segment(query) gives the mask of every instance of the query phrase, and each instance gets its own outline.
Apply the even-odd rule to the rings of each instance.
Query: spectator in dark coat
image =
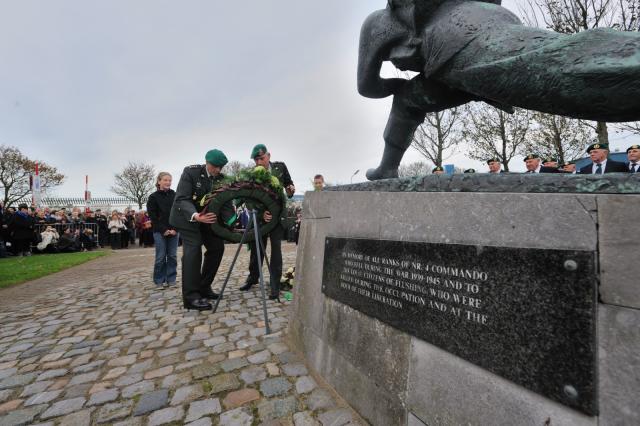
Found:
[[[25,204],[21,204],[13,217],[10,227],[10,235],[13,245],[15,254],[19,256],[31,256],[31,244],[34,239],[34,219],[29,213],[29,207]]]
[[[168,173],[162,172],[158,174],[156,185],[157,191],[151,194],[147,202],[147,207],[149,218],[151,222],[155,248],[155,260],[153,274],[153,278],[154,284],[158,287],[166,287],[176,285],[177,267],[177,258],[178,234],[174,227],[169,224],[169,217],[175,196],[175,191],[171,190],[172,176]]]

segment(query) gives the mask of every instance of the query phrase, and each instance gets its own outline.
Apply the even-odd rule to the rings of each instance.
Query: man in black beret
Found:
[[[531,174],[538,173],[560,173],[557,169],[549,167],[542,166],[540,156],[536,154],[532,153],[525,156],[524,160],[527,171],[525,173]]]
[[[185,309],[211,310],[212,306],[207,299],[215,299],[219,296],[211,290],[211,285],[220,264],[224,251],[224,241],[213,234],[209,226],[217,220],[216,214],[203,211],[200,201],[217,185],[221,183],[224,177],[220,171],[228,161],[225,155],[219,150],[215,149],[207,152],[205,156],[206,164],[201,164],[189,166],[184,169],[176,190],[176,194],[168,222],[180,232],[183,242],[182,271],[182,292]],[[206,251],[203,264],[201,245],[205,245]]]
[[[279,224],[270,232],[268,236],[263,237],[263,247],[266,249],[267,238],[271,243],[271,257],[270,261],[271,271],[270,283],[271,291],[269,298],[273,300],[279,299],[279,287],[282,274],[282,262],[281,241],[285,234],[284,224],[286,220],[286,200],[283,198],[281,212],[279,218],[273,218],[269,211],[263,212],[263,219],[266,223],[272,220],[279,220]],[[295,192],[295,187],[286,165],[282,162],[270,162],[271,155],[264,144],[257,144],[252,150],[251,157],[254,161],[256,166],[261,166],[270,171],[272,175],[277,178],[284,189],[288,198],[292,198]],[[251,254],[249,272],[249,276],[244,285],[239,289],[242,291],[248,291],[254,284],[258,283],[259,277],[259,266],[255,255],[256,245],[256,241],[249,244]],[[262,259],[265,254],[261,251]]]
[[[496,174],[505,172],[501,170],[501,164],[500,160],[496,157],[487,160],[487,164],[489,167],[489,173]]]
[[[581,168],[579,172],[581,174],[593,174],[616,173],[626,173],[630,171],[625,164],[608,159],[609,149],[608,145],[603,143],[594,143],[587,148],[587,152],[590,156],[592,163]]]
[[[635,144],[631,146],[627,149],[627,156],[629,163],[628,165],[630,173],[640,173],[640,145]]]

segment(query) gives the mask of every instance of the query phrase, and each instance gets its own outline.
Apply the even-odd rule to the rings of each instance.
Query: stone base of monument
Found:
[[[637,231],[640,208],[640,176],[592,176],[467,175],[450,177],[439,176],[351,185],[306,195],[297,264],[297,278],[289,328],[289,341],[305,355],[309,365],[372,425],[507,425],[580,425],[639,424],[640,414],[640,239]]]

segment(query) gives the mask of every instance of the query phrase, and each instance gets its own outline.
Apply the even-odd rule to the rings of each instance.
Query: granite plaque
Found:
[[[323,276],[323,292],[329,297],[495,373],[540,394],[591,415],[597,414],[596,389],[596,345],[595,340],[596,278],[594,253],[582,251],[535,249],[408,242],[328,237],[326,241]]]

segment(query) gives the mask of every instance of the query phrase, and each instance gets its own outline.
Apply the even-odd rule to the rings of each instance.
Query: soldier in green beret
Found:
[[[527,171],[525,173],[531,174],[540,173],[560,173],[556,168],[546,167],[541,165],[541,159],[539,155],[534,153],[531,153],[524,157],[524,160]]]
[[[544,167],[548,167],[558,169],[558,162],[557,158],[549,156],[543,159],[542,163]]]
[[[487,160],[487,164],[489,167],[489,173],[496,174],[505,172],[502,170],[501,169],[501,165],[502,165],[500,161],[497,157],[494,157]]]
[[[476,173],[475,169],[471,168],[464,170],[463,174],[474,174]]]
[[[608,159],[609,149],[608,144],[600,143],[595,143],[588,146],[586,150],[592,161],[592,163],[583,167],[579,171],[580,174],[591,174],[618,173],[627,173],[629,170],[625,164],[623,163]]]
[[[273,218],[269,211],[264,211],[261,216],[266,223],[272,220],[278,220],[280,224],[271,231],[269,235],[263,237],[263,245],[266,249],[267,238],[271,243],[271,257],[270,261],[271,271],[270,284],[271,292],[269,298],[273,300],[279,299],[279,287],[282,274],[282,262],[281,241],[285,234],[284,224],[286,220],[286,201],[283,196],[281,213],[279,218]],[[272,175],[279,179],[289,199],[295,194],[295,187],[285,163],[281,162],[270,162],[271,156],[264,144],[256,144],[251,151],[251,157],[254,161],[256,166],[261,166],[270,171]],[[254,284],[258,283],[259,275],[259,268],[256,257],[253,253],[255,253],[255,241],[249,244],[252,255],[250,259],[249,276],[244,285],[239,289],[242,291],[248,291]],[[260,252],[263,258],[264,253]]]
[[[577,173],[576,169],[576,165],[575,161],[568,161],[570,162],[565,162],[562,167],[562,171],[566,173],[576,174]]]
[[[628,160],[629,162],[628,167],[630,173],[640,173],[640,145],[635,144],[630,146],[626,151]]]
[[[432,169],[432,174],[439,175],[445,174],[445,173],[444,169],[440,166],[437,166]]]
[[[185,309],[209,310],[213,308],[208,299],[217,299],[218,295],[210,288],[219,267],[224,251],[224,241],[213,234],[210,225],[216,221],[218,217],[213,213],[204,212],[200,201],[218,185],[222,183],[224,177],[221,171],[228,161],[223,152],[214,148],[206,153],[205,158],[206,163],[188,166],[184,169],[177,187],[175,199],[171,211],[169,221],[181,234],[183,241],[182,272],[182,292]],[[201,247],[203,244],[206,249],[203,263]]]

